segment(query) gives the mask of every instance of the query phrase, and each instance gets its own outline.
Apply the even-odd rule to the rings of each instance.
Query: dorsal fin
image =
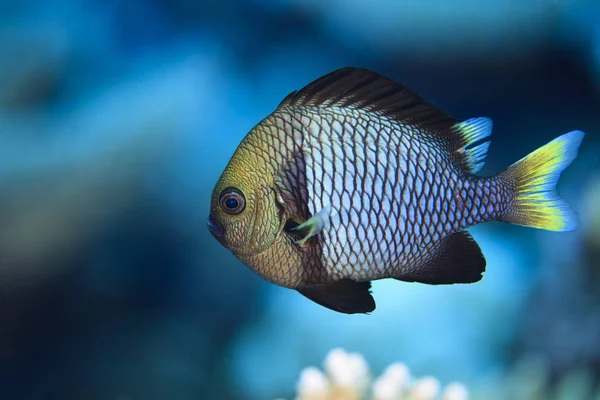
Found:
[[[319,78],[310,83],[300,90],[290,93],[280,104],[278,108],[290,106],[346,107],[363,110],[383,115],[403,123],[417,126],[421,128],[439,131],[450,130],[458,121],[443,112],[425,101],[416,94],[402,85],[377,73],[362,68],[346,67],[334,71]]]
[[[278,108],[301,106],[327,107],[346,107],[385,116],[400,123],[420,128],[419,133],[433,136],[439,141],[446,144],[451,157],[456,165],[471,173],[476,172],[483,166],[489,143],[474,144],[491,136],[491,120],[484,118],[475,118],[461,122],[448,115],[399,83],[367,69],[352,67],[345,67],[324,75],[297,91],[293,91],[282,100]]]
[[[461,162],[461,166],[471,173],[478,172],[484,165],[490,143],[489,138],[491,135],[493,123],[489,118],[481,117],[469,119],[456,124],[454,129],[464,142],[463,146],[455,150],[459,156],[458,158]],[[479,144],[474,144],[479,142]]]

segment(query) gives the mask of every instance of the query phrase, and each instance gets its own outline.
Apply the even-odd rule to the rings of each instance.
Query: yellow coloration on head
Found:
[[[209,223],[209,229],[215,238],[245,264],[262,277],[274,283],[287,287],[296,287],[301,283],[303,268],[302,254],[283,231],[289,217],[281,203],[281,195],[276,184],[277,174],[286,160],[287,147],[282,144],[284,135],[268,117],[250,132],[239,145],[215,186],[212,193]],[[226,201],[229,196],[236,200],[235,205],[240,205],[239,200],[245,203],[243,208],[229,210]]]
[[[212,222],[217,228],[217,232],[212,231],[214,236],[237,256],[250,256],[264,251],[269,248],[282,228],[282,224],[275,198],[276,194],[273,189],[273,171],[270,165],[260,156],[261,149],[253,146],[251,135],[242,142],[232,157],[214,188],[212,193],[210,215]],[[229,213],[224,209],[221,199],[225,189],[234,188],[244,196],[245,206],[243,210],[236,214]]]

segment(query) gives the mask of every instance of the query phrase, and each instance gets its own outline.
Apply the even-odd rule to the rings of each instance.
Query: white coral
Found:
[[[433,377],[423,377],[417,381],[410,390],[409,393],[408,399],[413,400],[433,400],[437,398],[439,394],[441,385],[439,381]]]
[[[407,366],[401,363],[394,363],[387,367],[383,374],[374,381],[373,386],[373,400],[393,400],[399,398],[409,384],[410,378],[410,372]]]
[[[329,383],[325,374],[315,367],[306,367],[301,373],[296,388],[299,398],[305,400],[313,400],[324,399],[328,392]]]
[[[363,356],[357,353],[348,353],[339,347],[329,352],[324,363],[325,370],[331,379],[333,384],[341,387],[348,388],[358,391],[362,391],[367,384],[368,378],[369,368],[366,361]]]
[[[369,367],[363,356],[357,353],[349,353],[339,347],[330,351],[326,357],[324,363],[325,373],[314,367],[305,368],[301,373],[297,385],[297,400],[358,400],[362,399],[379,400],[468,400],[468,392],[462,384],[453,383],[442,389],[440,382],[435,377],[423,377],[419,379],[413,379],[407,366],[401,363],[394,363],[387,367],[382,374],[371,383]],[[369,393],[371,397],[366,397]]]
[[[442,394],[442,400],[469,400],[469,394],[467,389],[462,383],[455,382],[446,386]]]

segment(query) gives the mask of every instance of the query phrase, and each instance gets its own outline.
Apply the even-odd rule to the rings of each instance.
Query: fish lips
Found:
[[[222,228],[215,222],[211,215],[209,215],[207,219],[207,223],[209,230],[213,236],[214,236],[218,239],[222,237],[224,232]]]

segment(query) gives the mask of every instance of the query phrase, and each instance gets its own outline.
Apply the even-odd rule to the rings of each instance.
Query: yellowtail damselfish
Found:
[[[570,231],[578,226],[577,216],[566,203],[557,197],[555,190],[560,174],[575,158],[584,135],[580,130],[566,133],[530,154],[495,176],[483,177],[475,175],[483,166],[490,142],[493,121],[487,118],[476,118],[460,121],[449,116],[401,85],[379,74],[360,68],[342,68],[317,79],[302,89],[289,94],[274,111],[251,130],[239,145],[213,190],[208,225],[215,238],[256,273],[273,283],[296,290],[316,303],[342,313],[368,313],[376,308],[370,289],[372,280],[392,278],[404,281],[431,284],[473,283],[481,279],[487,263],[479,247],[465,228],[487,221],[500,221],[554,231]]]

